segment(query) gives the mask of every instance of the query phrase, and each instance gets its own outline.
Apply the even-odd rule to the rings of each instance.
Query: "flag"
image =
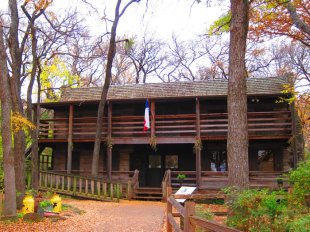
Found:
[[[150,125],[149,110],[149,105],[148,100],[146,100],[145,107],[144,123],[144,131],[148,131],[146,130],[150,129]]]

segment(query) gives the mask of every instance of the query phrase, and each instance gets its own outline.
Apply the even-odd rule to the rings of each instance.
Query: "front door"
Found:
[[[163,176],[163,172],[164,168],[163,167],[163,163],[162,156],[160,155],[155,155],[153,154],[148,156],[148,162],[147,181],[147,186],[152,187],[160,187],[161,185],[162,180]]]

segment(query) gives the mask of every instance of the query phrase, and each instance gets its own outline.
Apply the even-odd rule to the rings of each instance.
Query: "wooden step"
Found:
[[[135,190],[135,196],[132,198],[139,200],[162,200],[162,189],[160,188],[144,187],[140,187]]]

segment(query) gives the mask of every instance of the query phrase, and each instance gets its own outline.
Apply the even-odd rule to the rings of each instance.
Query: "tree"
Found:
[[[4,173],[5,177],[4,182],[5,198],[4,205],[3,214],[7,216],[16,216],[16,194],[15,177],[14,160],[14,156],[12,138],[11,121],[12,103],[10,90],[9,83],[9,76],[7,64],[7,59],[4,42],[3,36],[4,36],[2,23],[0,20],[0,94],[1,106],[2,130],[1,130],[4,164]]]
[[[261,40],[263,36],[275,37],[276,36],[285,36],[294,40],[302,43],[308,47],[310,46],[310,14],[309,9],[310,5],[309,1],[305,0],[256,0],[252,2],[251,6],[249,34],[251,39]]]
[[[229,58],[228,96],[227,100],[228,108],[228,127],[227,144],[228,166],[229,166],[228,175],[229,184],[241,188],[247,188],[249,184],[248,143],[247,109],[246,77],[247,77],[245,62],[246,45],[249,19],[249,2],[246,0],[231,0],[231,14],[230,35]]]
[[[107,96],[108,91],[112,77],[112,66],[116,51],[116,32],[119,20],[129,6],[134,3],[140,2],[140,0],[129,0],[122,9],[121,6],[122,0],[117,0],[114,18],[111,29],[110,39],[108,52],[106,70],[105,77],[100,100],[98,108],[97,116],[96,129],[96,133],[93,153],[92,166],[92,170],[91,172],[92,176],[97,176],[98,174],[99,155],[101,143],[101,135],[103,120],[104,110],[106,102]]]
[[[166,58],[165,54],[163,52],[163,48],[165,45],[163,42],[156,40],[145,34],[143,37],[141,42],[133,45],[129,50],[128,55],[131,60],[135,70],[135,83],[146,83],[147,77],[148,76],[153,73],[162,66],[163,62]]]

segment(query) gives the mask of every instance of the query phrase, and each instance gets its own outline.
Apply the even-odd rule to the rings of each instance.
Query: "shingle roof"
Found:
[[[228,80],[224,79],[213,79],[213,80],[186,82],[153,83],[124,85],[116,85],[110,86],[108,93],[108,100],[144,99],[148,98],[151,99],[155,99],[189,97],[225,96],[227,95]],[[283,85],[288,83],[286,79],[278,77],[276,78],[249,78],[247,81],[247,94],[252,95],[271,95],[280,94],[283,89]],[[100,99],[102,88],[100,87],[91,87],[89,88],[74,88],[65,90],[62,95],[60,102],[96,101]]]

